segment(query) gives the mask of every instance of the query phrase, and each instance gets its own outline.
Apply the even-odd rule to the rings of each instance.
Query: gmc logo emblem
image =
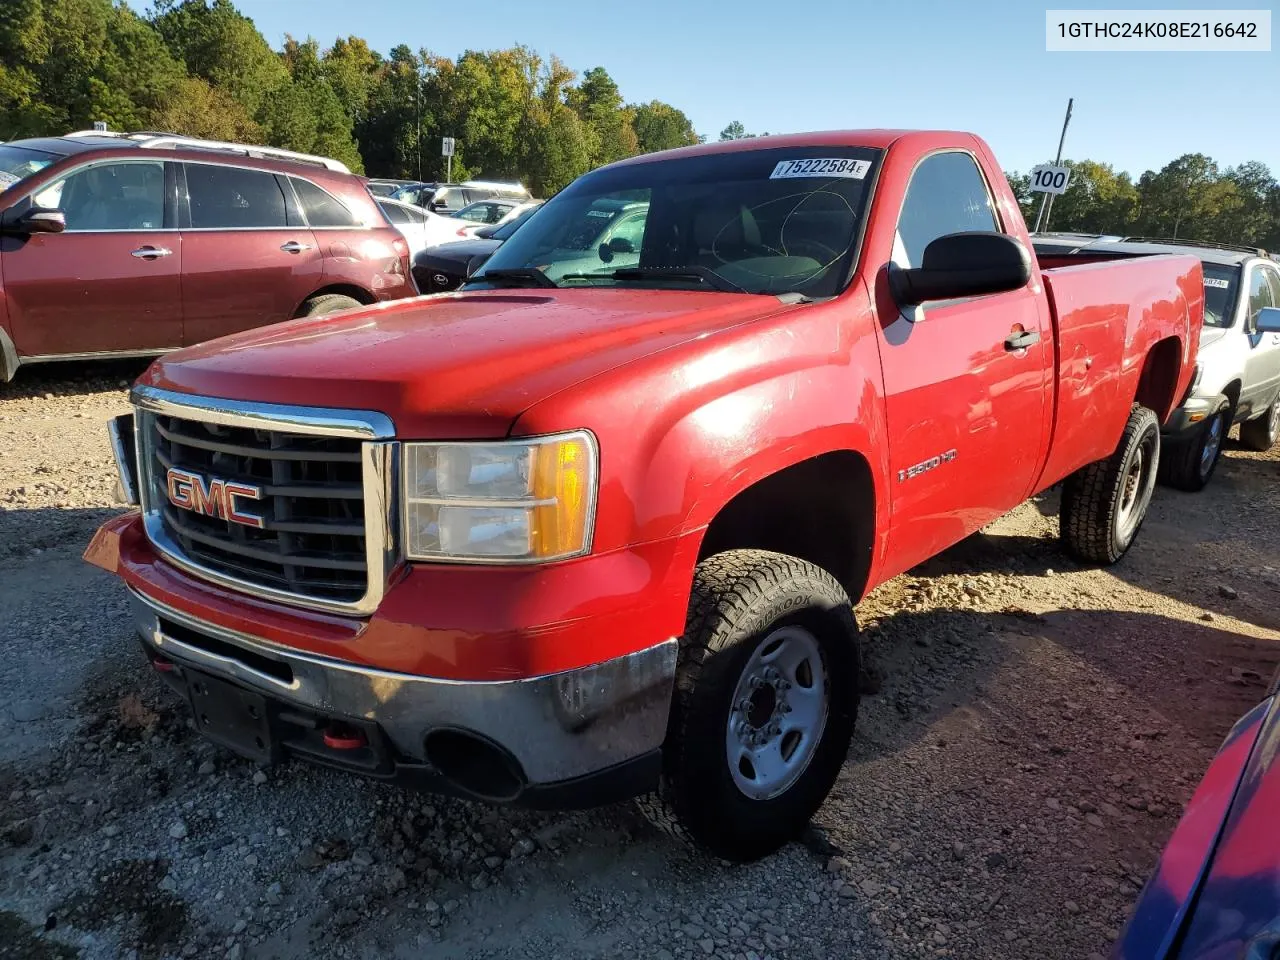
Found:
[[[176,507],[206,516],[223,519],[235,523],[261,529],[266,525],[263,517],[243,512],[237,506],[237,498],[262,499],[263,491],[261,487],[212,478],[207,481],[203,476],[171,467],[166,474],[167,495],[170,502]]]

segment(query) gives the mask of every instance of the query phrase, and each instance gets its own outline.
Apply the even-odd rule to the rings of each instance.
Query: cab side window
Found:
[[[931,241],[947,234],[999,230],[992,200],[984,179],[973,158],[964,152],[946,152],[932,155],[921,162],[914,172],[908,186],[897,229],[897,255],[906,261],[901,266],[913,268],[921,266],[924,250]]]
[[[1253,333],[1256,329],[1257,316],[1264,307],[1280,306],[1276,301],[1272,286],[1269,269],[1261,264],[1256,264],[1251,271],[1249,283],[1247,313],[1245,324],[1245,333]]]
[[[165,174],[163,161],[125,161],[93,164],[47,186],[31,198],[36,206],[63,210],[67,232],[102,231],[134,231],[157,230],[164,227]]]

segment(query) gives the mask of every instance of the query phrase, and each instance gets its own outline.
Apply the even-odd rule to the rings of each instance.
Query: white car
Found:
[[[1163,428],[1160,477],[1172,486],[1189,491],[1200,491],[1209,481],[1220,458],[1224,442],[1233,424],[1240,423],[1240,444],[1253,450],[1268,451],[1280,437],[1280,262],[1256,248],[1188,241],[1129,238],[1117,242],[1114,238],[1076,239],[1079,235],[1045,234],[1032,237],[1038,255],[1082,255],[1092,258],[1110,253],[1183,253],[1200,257],[1204,274],[1204,319],[1193,383]]]
[[[436,214],[411,204],[384,197],[374,197],[378,204],[393,225],[398,228],[409,244],[412,255],[429,247],[467,239],[472,231],[466,228],[478,228],[486,225],[482,223],[464,223],[453,217]]]

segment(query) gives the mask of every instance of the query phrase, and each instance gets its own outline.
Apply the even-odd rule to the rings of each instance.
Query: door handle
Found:
[[[171,255],[172,251],[166,248],[150,246],[146,246],[133,250],[130,254],[135,258],[147,260],[154,260]]]
[[[296,241],[288,241],[280,247],[281,250],[292,254],[297,254],[311,249],[312,245],[300,243]]]
[[[1040,332],[1033,330],[1028,331],[1020,331],[1012,333],[1005,339],[1004,344],[1005,349],[1010,352],[1025,349],[1040,341]]]

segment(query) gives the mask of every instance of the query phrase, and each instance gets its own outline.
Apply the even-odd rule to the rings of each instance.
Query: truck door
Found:
[[[1280,273],[1264,262],[1255,262],[1245,279],[1247,300],[1245,320],[1243,332],[1248,342],[1244,381],[1239,402],[1254,414],[1268,408],[1275,400],[1280,387],[1280,334],[1259,333],[1256,328],[1257,314],[1265,307],[1280,306]]]
[[[1004,293],[933,303],[902,311],[880,297],[879,330],[889,435],[892,526],[890,551],[899,572],[928,557],[1002,515],[1027,497],[1044,454],[1052,334],[1045,297],[1035,279],[1028,286]],[[972,155],[961,150],[930,154],[912,171],[898,219],[893,258],[899,267],[919,267],[925,247],[935,238],[957,232],[1002,230],[986,180]]]

